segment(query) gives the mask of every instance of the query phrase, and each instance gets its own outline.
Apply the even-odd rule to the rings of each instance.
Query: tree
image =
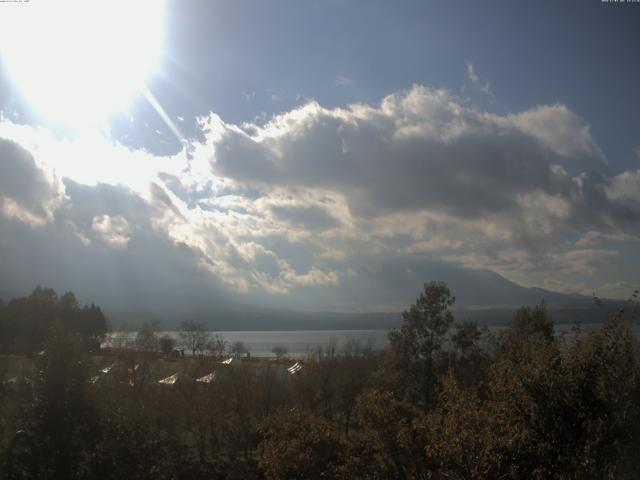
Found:
[[[78,330],[81,334],[95,338],[103,339],[108,330],[108,320],[100,308],[92,303],[92,304],[84,306],[81,311],[82,325]]]
[[[204,324],[191,320],[186,320],[180,323],[180,337],[186,345],[192,352],[192,356],[196,357],[196,352],[203,352],[207,346],[209,338],[209,334],[205,329]]]
[[[20,353],[41,351],[50,328],[54,325],[67,331],[81,334],[86,344],[91,345],[97,349],[108,329],[108,322],[100,308],[92,304],[81,308],[74,292],[67,292],[59,297],[53,289],[38,287],[27,297],[15,298],[2,308],[2,314],[0,320],[3,340],[7,343],[6,348]]]
[[[207,349],[212,356],[217,357],[221,357],[225,352],[227,348],[227,343],[225,339],[219,334],[215,334],[209,341],[207,345]]]
[[[544,302],[532,308],[528,306],[523,306],[517,310],[507,329],[503,331],[500,339],[502,348],[511,349],[517,349],[529,341],[531,337],[538,336],[544,341],[549,342],[553,340],[554,336],[554,324],[547,316],[545,303]]]
[[[109,337],[109,343],[113,349],[118,350],[127,350],[131,348],[132,344],[132,339],[130,335],[131,331],[124,328],[122,330],[116,331],[112,333]]]
[[[359,466],[358,470],[368,469],[370,472],[362,472],[362,478],[416,479],[433,478],[426,475],[425,461],[426,457],[424,448],[427,444],[421,431],[416,427],[424,417],[420,415],[410,403],[395,397],[392,392],[380,391],[374,389],[361,394],[357,401],[357,416],[361,425],[359,455],[370,458]]]
[[[288,353],[288,349],[285,347],[280,345],[276,345],[272,348],[272,352],[276,357],[278,360]]]
[[[278,479],[282,480],[339,478],[340,467],[345,462],[345,442],[331,424],[324,419],[307,412],[295,411],[285,412],[269,417],[265,423],[266,438],[262,445],[263,453],[260,463],[267,479]]]
[[[232,343],[230,351],[235,357],[239,357],[246,353],[248,353],[248,350],[245,344],[241,341],[236,341]]]
[[[443,379],[443,386],[436,415],[425,416],[420,423],[421,430],[426,434],[424,449],[427,455],[432,477],[427,478],[443,478],[461,480],[469,480],[493,478],[517,478],[509,475],[503,464],[505,459],[499,447],[499,430],[498,418],[488,406],[487,402],[483,402],[474,388],[465,388],[457,382],[451,370]]]
[[[456,331],[451,338],[453,346],[461,356],[467,356],[480,348],[479,343],[478,343],[482,336],[482,332],[475,321],[466,321],[456,326]]]
[[[33,291],[30,296],[12,299],[5,308],[7,322],[8,346],[11,350],[21,353],[42,351],[50,327],[55,323],[60,323],[60,316],[59,299],[54,290],[38,286]]]
[[[158,338],[155,331],[159,322],[156,320],[149,321],[145,321],[138,332],[135,340],[137,347],[146,352],[156,352],[159,346],[158,343]]]
[[[34,426],[42,463],[40,467],[43,478],[71,478],[80,458],[77,452],[87,448],[95,438],[95,414],[87,390],[87,376],[88,364],[83,339],[76,333],[67,333],[54,326],[48,336],[44,355],[38,357],[38,374],[34,412],[36,421]]]
[[[173,350],[175,346],[176,342],[176,340],[168,335],[163,335],[159,340],[159,342],[160,350],[166,355],[170,354]]]
[[[74,314],[80,310],[80,306],[74,293],[70,291],[66,291],[63,295],[59,297],[59,303],[63,314],[70,315]]]
[[[442,355],[442,348],[453,320],[453,315],[450,309],[456,300],[444,282],[431,282],[424,285],[424,290],[417,299],[415,304],[402,313],[403,321],[401,328],[390,332],[389,337],[395,360],[395,364],[398,369],[409,377],[409,394],[426,409],[435,402],[435,384],[438,374],[446,372],[446,355]]]
[[[461,324],[456,325],[455,333],[451,334],[451,345],[454,351],[449,355],[450,361],[450,366],[455,374],[456,379],[464,386],[477,385],[482,384],[486,376],[486,368],[489,357],[486,351],[483,347],[483,336],[489,334],[485,331],[479,328],[476,322],[466,321]],[[486,337],[484,346],[486,346]]]
[[[550,341],[542,335],[534,334],[522,339],[512,348],[498,350],[490,368],[489,396],[495,410],[492,416],[499,420],[502,458],[507,458],[512,465],[511,478],[638,478],[640,463],[636,452],[640,446],[640,371],[635,340],[624,321],[619,318],[612,318],[599,330],[583,337],[579,332],[569,345],[557,339]]]

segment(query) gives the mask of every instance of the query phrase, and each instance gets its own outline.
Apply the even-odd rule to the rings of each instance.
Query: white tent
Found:
[[[114,368],[115,364],[113,364],[109,366],[102,369],[101,371],[103,374],[107,374],[111,373]]]
[[[287,370],[289,373],[290,374],[294,374],[298,372],[302,369],[302,365],[298,362],[295,362],[292,366],[287,369]]]
[[[179,372],[158,381],[158,384],[172,386],[183,384],[191,382],[191,378],[183,372]]]
[[[96,385],[114,384],[116,381],[114,365],[110,366],[102,369],[93,377],[89,379],[89,383]]]
[[[203,384],[209,384],[215,381],[217,375],[215,371],[197,379],[195,381]]]

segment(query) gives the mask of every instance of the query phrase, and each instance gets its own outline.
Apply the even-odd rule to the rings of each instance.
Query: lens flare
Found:
[[[94,0],[36,1],[24,3],[7,3],[0,18],[0,52],[6,69],[13,83],[33,109],[48,120],[72,127],[92,125],[102,122],[112,113],[125,110],[133,97],[141,90],[151,74],[159,67],[162,52],[164,29],[164,3],[160,0]]]

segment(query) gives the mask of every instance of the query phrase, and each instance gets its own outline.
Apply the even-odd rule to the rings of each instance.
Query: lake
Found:
[[[229,346],[236,341],[243,342],[253,357],[274,357],[272,350],[275,346],[281,346],[287,349],[287,356],[293,358],[303,358],[320,348],[326,349],[329,345],[335,345],[337,353],[343,353],[345,345],[356,343],[362,348],[370,348],[376,352],[385,349],[388,343],[388,329],[379,330],[329,330],[307,331],[233,331],[209,332],[213,335],[216,334],[222,336]],[[109,334],[103,346],[115,345],[122,341],[124,347],[132,347],[136,336],[136,332],[114,332]],[[179,332],[170,331],[157,332],[157,336],[168,335],[176,339],[180,348],[185,347],[181,343]]]
[[[304,330],[288,331],[228,331],[208,332],[212,335],[216,334],[222,336],[229,346],[233,343],[239,341],[243,342],[253,357],[274,357],[272,350],[275,346],[281,346],[287,349],[287,356],[293,358],[303,358],[320,348],[324,349],[335,344],[336,353],[341,354],[347,344],[357,343],[362,348],[370,348],[375,351],[384,350],[388,344],[388,329],[377,329],[373,330],[320,330],[308,331]],[[120,342],[120,347],[133,348],[137,332],[113,332],[108,335],[103,347],[113,346]],[[556,334],[571,336],[572,324],[559,324],[555,326]],[[168,335],[176,339],[178,348],[184,348],[178,331],[163,331],[157,332],[157,336]],[[582,331],[587,332],[597,329],[602,324],[582,324]],[[488,327],[491,332],[496,333],[506,327]],[[638,326],[634,325],[632,329],[638,339],[640,332]]]

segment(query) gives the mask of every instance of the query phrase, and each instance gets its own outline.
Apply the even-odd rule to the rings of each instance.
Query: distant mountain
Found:
[[[179,322],[186,319],[195,320],[203,323],[213,330],[230,331],[269,330],[360,330],[397,328],[401,323],[402,308],[396,311],[359,313],[343,312],[314,312],[278,309],[250,305],[217,303],[215,309],[195,311],[132,312],[109,312],[116,326],[124,324],[135,326],[142,320],[155,317],[162,320],[162,328],[170,329],[177,328]],[[543,289],[522,287],[492,272],[478,272],[476,279],[489,279],[493,282],[466,285],[468,290],[457,284],[458,290],[462,293],[453,310],[457,321],[472,320],[487,326],[504,326],[512,319],[516,309],[523,305],[535,305],[544,300],[549,316],[556,324],[580,323],[600,323],[622,306],[623,302],[618,300],[603,300],[605,307],[604,311],[596,305],[592,298],[576,294],[564,294]],[[488,298],[494,301],[492,305],[482,304],[477,301]]]
[[[490,270],[477,270],[435,261],[420,261],[399,257],[385,263],[371,264],[357,272],[353,277],[344,279],[338,286],[292,293],[287,297],[246,294],[246,303],[239,294],[227,296],[220,291],[211,292],[177,288],[149,291],[144,295],[137,295],[132,290],[128,296],[119,295],[118,291],[87,289],[81,284],[50,285],[60,293],[73,289],[81,302],[93,302],[101,306],[110,319],[114,328],[125,326],[135,328],[145,320],[154,318],[161,320],[161,328],[174,329],[183,320],[190,319],[204,322],[210,329],[225,330],[290,330],[391,328],[400,325],[402,311],[414,302],[424,283],[433,280],[445,281],[456,298],[455,311],[457,320],[475,320],[487,325],[504,325],[512,318],[515,310],[522,305],[534,305],[544,301],[552,318],[558,323],[599,322],[605,319],[608,313],[597,308],[591,297],[575,294],[565,294],[544,289],[523,287]],[[0,296],[4,301],[30,293],[11,294],[12,285],[0,285]],[[616,300],[603,300],[610,313],[620,307],[623,302]]]
[[[591,297],[575,294],[565,294],[535,287],[531,288],[523,287],[490,270],[484,269],[472,269],[442,264],[433,264],[428,266],[430,275],[429,279],[440,280],[444,281],[456,298],[456,305],[460,307],[477,306],[487,307],[532,305],[539,303],[544,300],[548,305],[558,306],[593,303]]]
[[[389,265],[377,266],[378,274],[356,278],[352,284],[345,283],[330,294],[332,298],[341,298],[346,302],[352,298],[364,308],[358,312],[340,311],[334,307],[329,312],[321,306],[314,311],[310,309],[298,309],[287,306],[276,308],[271,305],[259,305],[247,303],[226,301],[219,298],[207,302],[206,298],[193,299],[190,308],[150,308],[133,311],[129,309],[112,309],[107,311],[115,325],[129,324],[133,326],[146,318],[160,318],[164,328],[175,328],[182,320],[191,319],[205,323],[209,328],[219,330],[302,330],[345,329],[370,329],[393,328],[399,326],[401,321],[401,312],[414,302],[424,283],[433,280],[440,280],[446,282],[456,299],[454,310],[457,320],[474,320],[489,326],[505,325],[511,320],[516,309],[523,305],[536,305],[544,300],[551,318],[557,323],[600,323],[623,304],[618,300],[604,300],[605,312],[597,307],[591,297],[577,294],[565,294],[544,289],[523,287],[490,270],[471,269],[439,262],[408,263],[398,260]],[[399,298],[407,298],[404,304],[383,309],[375,308],[374,298],[379,302],[395,301]],[[370,311],[365,310],[368,305],[374,306]],[[396,279],[392,282],[384,281],[389,278]]]

